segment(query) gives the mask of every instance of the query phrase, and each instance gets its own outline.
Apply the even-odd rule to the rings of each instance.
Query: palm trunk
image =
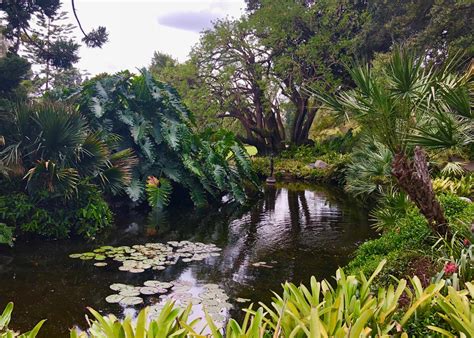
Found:
[[[414,159],[410,160],[404,152],[397,152],[392,163],[392,175],[396,178],[399,185],[408,195],[428,221],[429,225],[434,232],[443,235],[449,235],[448,225],[442,208],[435,195],[432,184],[429,172],[425,153],[422,148],[416,147],[414,151]]]

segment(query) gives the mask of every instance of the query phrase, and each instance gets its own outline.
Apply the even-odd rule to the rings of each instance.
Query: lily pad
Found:
[[[133,289],[124,289],[120,291],[119,294],[124,297],[133,297],[138,296],[140,295],[140,291]]]
[[[143,299],[141,297],[137,297],[135,296],[133,297],[125,297],[121,299],[119,303],[123,305],[136,305],[141,304],[143,303]]]
[[[141,273],[145,271],[144,269],[138,268],[132,268],[128,270],[130,273]]]
[[[111,303],[119,303],[124,297],[124,296],[117,294],[112,294],[114,295],[110,295],[105,298],[106,302]]]
[[[144,295],[151,295],[159,293],[160,289],[155,287],[149,287],[145,286],[140,288],[140,293]]]
[[[110,285],[110,289],[111,289],[115,291],[118,291],[132,287],[130,286],[125,284],[119,283],[115,283]]]

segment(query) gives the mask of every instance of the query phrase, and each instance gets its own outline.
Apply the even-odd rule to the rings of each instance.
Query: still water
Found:
[[[226,292],[233,307],[229,313],[238,318],[244,305],[235,301],[239,298],[268,302],[271,298],[270,290],[280,291],[280,284],[287,280],[296,283],[307,282],[312,274],[319,279],[330,278],[338,267],[346,264],[359,244],[373,235],[369,225],[367,213],[352,199],[339,190],[333,188],[295,184],[287,184],[266,188],[264,196],[250,207],[242,207],[231,204],[225,204],[215,209],[200,211],[191,209],[175,208],[164,214],[141,215],[137,213],[116,214],[117,226],[95,242],[67,241],[42,241],[20,242],[12,249],[0,249],[0,310],[11,300],[15,303],[12,329],[30,330],[40,319],[48,319],[39,337],[67,337],[69,328],[74,326],[85,327],[86,306],[90,306],[101,312],[123,316],[125,309],[120,305],[107,303],[104,298],[112,293],[108,286],[113,283],[122,283],[138,285],[149,279],[164,281],[185,280],[194,286],[215,282]],[[208,258],[202,261],[186,263],[180,261],[162,271],[148,271],[140,274],[118,271],[117,266],[95,267],[91,262],[68,258],[71,253],[90,251],[102,245],[131,245],[152,242],[165,242],[171,240],[188,240],[193,242],[214,243],[222,249],[220,256]],[[152,297],[145,300],[145,304],[150,305],[157,302],[157,298]],[[262,267],[254,264],[259,262],[266,262]]]

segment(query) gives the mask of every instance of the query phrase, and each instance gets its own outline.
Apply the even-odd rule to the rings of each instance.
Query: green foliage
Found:
[[[22,80],[26,79],[27,74],[30,69],[30,65],[25,59],[15,55],[8,55],[4,57],[0,57],[0,95],[4,95],[13,91],[19,85]]]
[[[10,246],[13,246],[13,228],[9,227],[5,224],[4,223],[0,223],[0,245],[2,244],[6,244]]]
[[[425,219],[412,203],[408,202],[404,194],[396,193],[383,198],[379,206],[372,214],[375,219],[375,227],[383,232],[379,238],[365,242],[358,248],[353,259],[348,265],[347,269],[352,272],[361,271],[368,273],[372,273],[375,267],[374,263],[385,257],[388,261],[386,272],[380,276],[381,281],[385,283],[390,280],[389,274],[393,274],[398,277],[402,277],[406,274],[408,265],[413,261],[431,251],[431,247],[436,240],[432,238],[430,230]],[[452,230],[469,237],[470,224],[474,216],[474,206],[470,203],[464,201],[453,195],[446,194],[438,196]]]
[[[148,202],[150,206],[161,209],[169,204],[172,187],[169,181],[165,177],[158,181],[155,177],[156,182],[149,178],[146,185],[146,190]]]
[[[11,179],[16,180],[23,178],[31,196],[46,189],[52,197],[72,198],[77,191],[80,180],[90,180],[115,194],[127,186],[130,180],[130,172],[135,160],[130,149],[118,153],[115,148],[116,140],[104,137],[99,133],[92,132],[83,116],[71,107],[58,103],[45,102],[19,105],[11,113],[7,112],[1,116],[0,135],[4,136],[4,145],[0,147],[0,160],[9,170]]]
[[[147,191],[149,202],[154,206],[165,206],[169,201],[172,185],[167,183],[161,187],[147,187],[145,182],[148,177],[155,177],[161,182],[168,182],[180,185],[187,189],[192,200],[198,206],[205,205],[209,199],[216,199],[224,193],[230,193],[241,203],[245,202],[244,181],[251,181],[256,187],[257,183],[250,163],[250,159],[242,144],[236,140],[232,133],[222,130],[217,131],[208,129],[200,133],[195,132],[194,117],[182,103],[176,91],[166,84],[153,79],[149,71],[143,70],[139,76],[125,72],[114,75],[97,78],[85,84],[79,98],[79,108],[87,117],[93,127],[106,135],[117,135],[121,136],[119,149],[131,147],[139,158],[139,165],[134,168],[131,185],[127,189],[128,195],[132,201],[137,203],[145,200]]]
[[[474,197],[474,175],[466,175],[459,178],[445,177],[438,177],[433,180],[433,188],[436,192],[440,193],[444,193],[448,192],[459,196],[470,197]]]
[[[354,151],[351,155],[351,163],[348,164],[346,172],[346,190],[356,196],[366,197],[374,193],[380,193],[393,186],[393,180],[391,177],[391,166],[393,155],[387,147],[377,142],[369,142],[365,141],[356,147]]]
[[[447,285],[451,286],[457,290],[459,290],[465,287],[465,283],[474,280],[474,247],[471,243],[472,236],[466,237],[456,233],[450,239],[441,237],[433,246],[433,254],[437,257],[443,268],[433,279],[434,281],[438,281],[442,279],[446,280]]]
[[[34,198],[24,193],[17,193],[3,194],[0,198],[0,222],[3,222],[14,229],[20,234],[28,234],[37,235],[54,238],[65,238],[71,235],[77,235],[87,238],[93,238],[97,233],[105,228],[110,227],[112,223],[112,214],[107,204],[101,195],[100,191],[93,185],[81,183],[78,188],[78,193],[77,198],[66,201],[59,197],[53,199],[47,191],[37,192]]]
[[[13,303],[8,303],[3,312],[0,316],[0,338],[35,338],[38,334],[41,328],[45,321],[45,320],[40,321],[32,330],[26,333],[21,334],[12,330],[8,328],[10,322],[13,309]]]
[[[470,75],[455,74],[454,69],[459,62],[459,56],[445,63],[443,67],[423,66],[423,60],[405,48],[398,47],[392,54],[389,62],[383,66],[384,79],[379,78],[368,65],[358,65],[351,70],[351,76],[357,87],[353,90],[340,93],[335,99],[321,92],[315,95],[336,113],[354,119],[362,126],[362,130],[372,138],[386,147],[393,153],[408,152],[417,144],[429,149],[452,148],[463,148],[473,142],[472,133],[472,116],[469,108],[470,104]]]
[[[141,338],[145,337],[152,338],[171,337],[183,338],[188,337],[187,333],[199,320],[188,321],[191,310],[191,304],[184,310],[175,307],[173,302],[168,302],[163,308],[157,318],[152,321],[148,321],[148,308],[143,309],[138,315],[136,321],[132,321],[132,318],[128,317],[121,322],[114,315],[103,316],[93,309],[88,308],[94,318],[90,326],[89,332],[81,332],[76,329],[71,330],[70,338],[96,338],[107,337],[114,338],[118,337]]]
[[[370,55],[372,51],[384,52],[388,51],[393,43],[406,43],[412,48],[431,61],[440,62],[448,55],[448,50],[465,50],[470,59],[474,53],[472,35],[465,23],[472,21],[473,9],[468,2],[444,0],[434,1],[393,1],[375,0],[367,3],[370,18],[364,28],[364,41],[362,45],[364,52]]]
[[[308,181],[321,182],[331,182],[340,185],[344,185],[345,176],[344,172],[349,161],[349,155],[346,155],[333,152],[319,156],[314,155],[314,150],[310,147],[302,146],[296,152],[288,151],[282,152],[282,155],[274,158],[274,174],[277,179],[300,179]],[[252,162],[256,172],[263,177],[268,177],[270,174],[270,157],[254,157]],[[317,169],[309,167],[309,163],[313,163],[318,159],[327,163],[329,167],[322,169]]]

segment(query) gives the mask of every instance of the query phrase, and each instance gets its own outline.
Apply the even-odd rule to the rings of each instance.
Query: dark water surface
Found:
[[[355,248],[363,241],[373,235],[369,225],[367,213],[341,191],[325,187],[288,184],[267,189],[264,196],[248,209],[229,204],[211,210],[173,209],[165,215],[147,215],[133,214],[117,215],[117,227],[96,242],[67,241],[47,241],[19,242],[12,250],[0,251],[0,310],[11,300],[15,303],[12,328],[24,330],[29,329],[40,319],[48,319],[39,337],[68,337],[68,329],[76,325],[84,327],[86,307],[90,306],[103,313],[112,313],[123,317],[124,308],[116,304],[106,304],[105,297],[112,293],[108,286],[113,283],[126,283],[138,285],[149,279],[168,281],[179,279],[191,280],[196,286],[202,283],[217,283],[227,292],[234,307],[230,314],[239,317],[241,304],[234,301],[239,297],[268,302],[272,296],[269,290],[280,291],[280,284],[286,280],[298,283],[308,281],[311,275],[321,278],[329,278],[338,267],[346,264]],[[101,245],[130,245],[169,240],[184,240],[214,243],[223,249],[221,256],[209,258],[201,262],[179,263],[161,271],[150,271],[140,274],[119,271],[116,266],[95,267],[91,262],[68,258],[69,253],[90,251]],[[262,261],[273,267],[254,267],[253,263]],[[146,305],[154,301],[147,299]]]

